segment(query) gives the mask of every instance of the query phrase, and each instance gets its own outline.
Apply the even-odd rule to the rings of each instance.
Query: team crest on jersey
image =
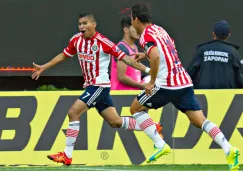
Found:
[[[93,52],[97,52],[99,49],[97,44],[93,44],[91,48],[91,49]]]

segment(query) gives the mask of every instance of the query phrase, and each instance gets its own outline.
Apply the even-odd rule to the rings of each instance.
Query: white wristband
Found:
[[[145,73],[149,74],[150,70],[150,69],[151,68],[147,67],[146,66]]]

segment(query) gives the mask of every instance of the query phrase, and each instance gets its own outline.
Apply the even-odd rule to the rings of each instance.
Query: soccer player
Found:
[[[116,57],[112,57],[111,66],[111,90],[135,90],[144,89],[144,84],[141,83],[141,71],[138,70],[132,67],[127,65],[123,62],[118,60],[117,59]],[[138,49],[135,43],[135,41],[139,39],[139,35],[136,32],[136,31],[131,24],[131,17],[127,16],[126,16],[122,18],[120,23],[123,35],[123,38],[117,45],[121,51],[122,50],[126,55],[131,55],[137,53],[138,53]]]
[[[118,60],[117,59],[116,57],[112,57],[111,66],[111,90],[135,90],[144,89],[144,83],[142,83],[141,76],[141,71],[138,70],[132,67],[127,65],[123,62]],[[135,43],[135,41],[139,39],[139,36],[136,31],[133,27],[131,23],[131,18],[130,16],[126,16],[121,18],[121,29],[123,33],[123,38],[117,45],[121,51],[122,50],[126,55],[132,55],[138,53],[138,49]],[[163,138],[162,132],[161,132],[163,128],[161,125],[160,127],[156,127],[161,137]],[[130,119],[127,117],[123,119]],[[134,57],[136,56],[132,56],[130,57]],[[160,123],[157,124],[160,125]]]
[[[105,37],[96,31],[96,23],[94,15],[90,13],[84,13],[79,16],[79,28],[80,32],[72,37],[67,47],[63,51],[50,61],[43,65],[38,65],[34,63],[35,69],[34,73],[32,75],[32,79],[38,79],[42,72],[54,66],[59,63],[64,61],[68,58],[72,58],[77,53],[82,72],[85,80],[84,87],[86,87],[86,91],[76,100],[68,112],[69,124],[66,134],[66,146],[63,152],[46,156],[55,162],[62,163],[69,166],[72,162],[72,155],[75,143],[79,132],[80,124],[79,120],[81,115],[92,107],[95,107],[101,116],[113,127],[118,128],[122,128],[126,130],[142,130],[132,117],[120,117],[115,109],[109,93],[110,91],[110,82],[108,72],[108,68],[110,60],[110,55],[112,55],[123,62],[140,70],[149,72],[149,69],[140,63],[136,63],[134,59],[126,55],[113,43]],[[157,124],[158,130],[160,129],[160,125]]]
[[[193,85],[190,77],[183,67],[179,59],[175,47],[172,42],[172,39],[169,35],[163,28],[152,23],[151,9],[147,4],[141,3],[137,3],[131,9],[131,13],[132,25],[141,36],[139,41],[146,54],[150,60],[150,69],[151,78],[150,82],[145,86],[145,90],[135,98],[130,109],[134,118],[143,130],[154,142],[154,152],[151,156],[147,158],[147,162],[151,162],[156,160],[163,155],[171,153],[171,149],[167,143],[156,133],[156,128],[149,115],[145,111],[151,108],[157,109],[165,105],[170,102],[179,110],[186,114],[190,122],[207,133],[215,142],[221,146],[227,158],[230,170],[234,171],[238,170],[239,166],[238,157],[240,153],[239,149],[231,146],[219,128],[213,123],[205,118],[194,94]],[[145,55],[140,57],[136,60],[138,61],[146,57]]]

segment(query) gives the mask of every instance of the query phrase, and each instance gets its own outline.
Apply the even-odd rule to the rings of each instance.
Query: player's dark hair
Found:
[[[149,6],[145,3],[138,3],[134,5],[133,5],[131,9],[131,13],[134,20],[136,17],[141,21],[139,22],[146,23],[151,23],[152,21],[152,12]]]
[[[84,13],[79,14],[79,18],[88,17],[95,22],[96,22],[96,21],[95,17],[93,13],[86,12]]]
[[[120,22],[122,33],[123,31],[123,30],[125,27],[128,28],[132,25],[131,22],[131,18],[129,16],[126,16],[122,17]]]

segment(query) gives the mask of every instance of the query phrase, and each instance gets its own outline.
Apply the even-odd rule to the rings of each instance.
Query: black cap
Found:
[[[213,32],[215,33],[217,37],[225,37],[229,36],[230,32],[230,26],[225,20],[221,20],[221,21],[215,23],[213,28]]]

